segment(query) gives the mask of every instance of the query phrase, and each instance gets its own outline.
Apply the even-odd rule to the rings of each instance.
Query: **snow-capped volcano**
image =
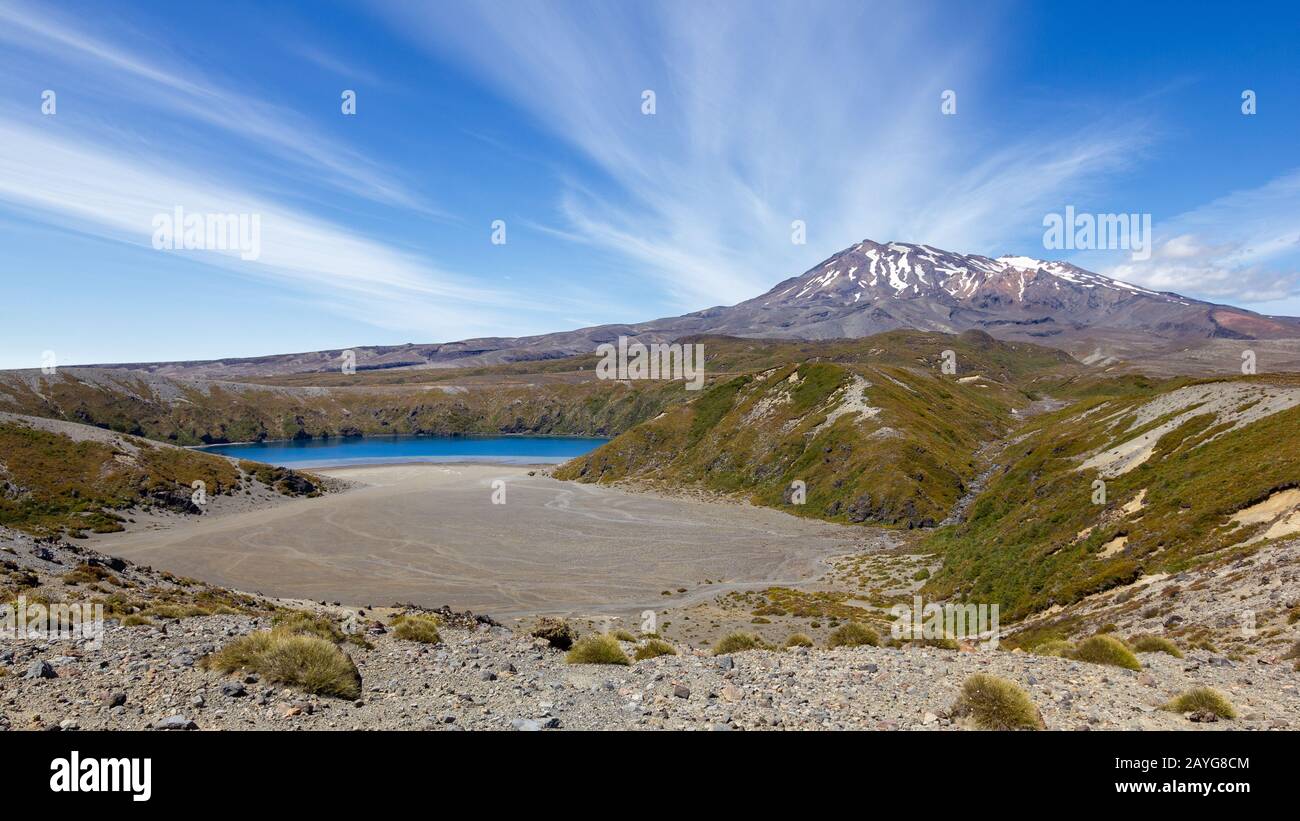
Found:
[[[1165,342],[1187,339],[1296,337],[1300,332],[1294,320],[1266,317],[1239,309],[1203,302],[1172,293],[1158,292],[1091,272],[1069,263],[1018,256],[989,257],[956,253],[927,245],[864,240],[830,257],[803,274],[778,284],[765,294],[732,307],[709,312],[725,332],[742,333],[742,328],[776,328],[779,335],[814,338],[855,337],[902,328],[948,332],[981,329],[1005,338],[1022,338],[1079,350],[1079,339],[1122,338],[1139,341],[1144,334]]]
[[[978,329],[1005,340],[1022,340],[1060,347],[1090,362],[1129,359],[1172,349],[1189,349],[1216,339],[1300,339],[1300,320],[1268,316],[1128,284],[1066,263],[1019,256],[988,257],[950,252],[928,245],[864,240],[826,259],[799,276],[785,280],[764,294],[738,304],[635,324],[604,325],[529,337],[502,337],[355,349],[359,363],[372,368],[454,367],[593,353],[597,346],[624,336],[643,342],[667,342],[693,335],[718,334],[759,338],[857,338],[903,328],[954,333]],[[340,350],[210,362],[146,363],[117,366],[169,375],[220,378],[335,369]],[[1235,367],[1235,353],[1224,360]]]

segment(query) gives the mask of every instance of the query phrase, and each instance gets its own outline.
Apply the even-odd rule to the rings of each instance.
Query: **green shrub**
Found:
[[[978,728],[989,730],[1037,730],[1046,728],[1040,713],[1024,690],[1013,682],[996,676],[981,673],[970,676],[964,683],[960,694],[951,711],[954,717],[970,717]]]
[[[1071,657],[1083,662],[1113,666],[1134,670],[1141,670],[1141,664],[1135,655],[1122,642],[1110,635],[1095,635],[1079,643]]]
[[[1156,652],[1162,652],[1177,658],[1183,658],[1183,654],[1173,642],[1163,637],[1151,635],[1142,635],[1129,638],[1129,647],[1137,653]]]
[[[812,639],[806,635],[801,633],[797,633],[790,636],[786,641],[784,646],[787,648],[798,647],[813,647],[814,643]]]
[[[629,665],[630,661],[615,638],[605,634],[586,636],[579,640],[566,655],[566,662],[572,664],[596,664]]]
[[[765,645],[760,638],[753,634],[736,632],[725,636],[714,645],[713,655],[722,655],[758,649],[765,649]]]
[[[435,644],[442,641],[439,631],[440,621],[435,617],[427,615],[409,615],[399,620],[394,630],[394,637],[398,639],[423,643]]]
[[[677,653],[674,647],[667,642],[657,639],[649,639],[639,646],[635,651],[634,658],[638,661],[665,655],[676,655]]]
[[[873,630],[856,622],[851,622],[840,627],[831,633],[827,641],[827,648],[842,647],[871,646],[879,646],[879,637]]]
[[[223,673],[245,670],[257,673],[269,681],[299,688],[307,692],[355,700],[361,693],[361,676],[351,658],[330,641],[314,636],[293,634],[289,632],[271,630],[256,632],[236,639],[217,652],[204,659],[204,667]]]
[[[1233,706],[1222,694],[1215,690],[1207,687],[1198,687],[1190,690],[1164,705],[1163,709],[1179,713],[1209,713],[1225,719],[1236,719],[1236,712]]]

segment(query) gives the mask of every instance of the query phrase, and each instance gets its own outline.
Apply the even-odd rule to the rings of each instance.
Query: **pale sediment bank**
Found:
[[[871,537],[865,530],[803,519],[774,510],[634,493],[618,489],[557,481],[516,465],[424,463],[328,469],[319,472],[356,485],[347,492],[229,513],[160,530],[122,534],[99,540],[97,547],[125,558],[220,585],[273,595],[379,605],[400,601],[484,612],[503,618],[542,613],[573,615],[625,614],[695,603],[731,589],[806,582],[822,574],[826,558],[855,551]]]

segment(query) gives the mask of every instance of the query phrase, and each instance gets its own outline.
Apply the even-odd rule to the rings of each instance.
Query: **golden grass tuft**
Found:
[[[442,641],[439,631],[440,621],[435,617],[427,615],[408,615],[397,620],[393,633],[394,637],[398,639],[423,643],[436,644]]]
[[[270,630],[256,632],[236,639],[217,652],[204,659],[204,667],[223,673],[245,670],[257,673],[268,681],[296,687],[310,693],[356,699],[361,693],[361,677],[353,660],[331,641],[315,636],[294,634],[287,631]]]
[[[1179,713],[1209,713],[1228,720],[1235,719],[1237,715],[1236,710],[1226,697],[1216,690],[1206,687],[1197,687],[1186,692],[1164,705],[1162,709]]]
[[[635,660],[639,661],[653,658],[665,655],[676,655],[677,652],[673,646],[667,642],[659,639],[648,639],[636,649],[634,656]]]
[[[952,710],[953,717],[969,717],[978,728],[989,730],[1045,730],[1045,724],[1040,713],[1025,691],[1013,682],[996,676],[980,673],[968,677]]]
[[[851,622],[838,628],[829,635],[827,642],[827,648],[866,646],[879,646],[879,636],[871,629],[856,622]]]
[[[810,637],[801,633],[795,633],[788,637],[784,645],[786,648],[803,647],[814,647],[814,642]]]
[[[609,635],[618,641],[623,642],[636,642],[638,638],[629,631],[625,629],[620,628],[609,631]]]
[[[630,660],[622,649],[617,639],[607,634],[599,634],[585,637],[576,642],[566,655],[566,662],[570,664],[587,664],[630,665]]]
[[[759,637],[753,634],[740,632],[734,632],[723,637],[714,645],[713,652],[715,656],[760,649],[765,649],[765,644]]]
[[[1103,634],[1090,637],[1079,643],[1070,657],[1077,660],[1089,663],[1120,667],[1132,670],[1141,670],[1141,663],[1133,653],[1124,643],[1112,636]]]
[[[152,620],[147,616],[139,614],[129,614],[122,619],[121,624],[124,627],[149,626],[153,625]]]

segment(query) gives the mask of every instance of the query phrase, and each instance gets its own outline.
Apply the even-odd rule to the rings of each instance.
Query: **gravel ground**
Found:
[[[524,730],[561,729],[939,729],[958,727],[948,716],[962,682],[972,673],[989,672],[1020,683],[1052,729],[1300,729],[1300,673],[1277,652],[1234,660],[1213,651],[1193,649],[1184,658],[1142,653],[1143,671],[1134,671],[1006,650],[955,651],[930,647],[758,650],[717,657],[678,643],[678,654],[622,665],[567,665],[564,653],[522,632],[462,613],[447,620],[438,645],[402,641],[378,624],[391,611],[366,611],[368,647],[342,644],[362,675],[362,693],[356,701],[310,695],[245,674],[225,675],[203,669],[200,660],[236,637],[269,627],[271,607],[290,607],[346,618],[357,610],[334,604],[252,598],[107,557],[67,543],[1,533],[0,563],[7,588],[15,577],[37,576],[40,584],[26,588],[58,602],[89,594],[86,581],[70,587],[61,578],[75,568],[94,567],[113,575],[92,585],[144,602],[220,604],[241,612],[173,618],[154,617],[151,625],[125,627],[110,618],[99,647],[85,640],[0,640],[0,729],[446,729]],[[1158,707],[1195,685],[1217,688],[1237,707],[1234,721],[1197,721]]]
[[[8,662],[11,674],[0,679],[0,726],[15,729],[146,729],[176,724],[201,729],[884,729],[942,729],[954,726],[947,716],[961,682],[971,673],[990,672],[1020,683],[1053,729],[1300,729],[1300,677],[1288,664],[1240,663],[1197,650],[1181,660],[1161,654],[1142,654],[1143,672],[1004,651],[959,652],[928,648],[856,648],[778,652],[752,651],[719,657],[689,651],[623,666],[565,664],[563,653],[536,639],[486,624],[474,630],[445,629],[443,644],[423,646],[386,635],[372,636],[372,649],[348,648],[363,677],[363,694],[357,702],[314,696],[258,681],[255,676],[223,675],[196,668],[196,660],[233,637],[266,625],[248,617],[216,616],[171,621],[165,628],[110,628],[100,650],[80,650],[68,642],[22,647]],[[1241,713],[1239,720],[1200,723],[1157,707],[1192,686],[1211,686],[1225,693]],[[22,672],[46,660],[57,678],[25,678]]]

